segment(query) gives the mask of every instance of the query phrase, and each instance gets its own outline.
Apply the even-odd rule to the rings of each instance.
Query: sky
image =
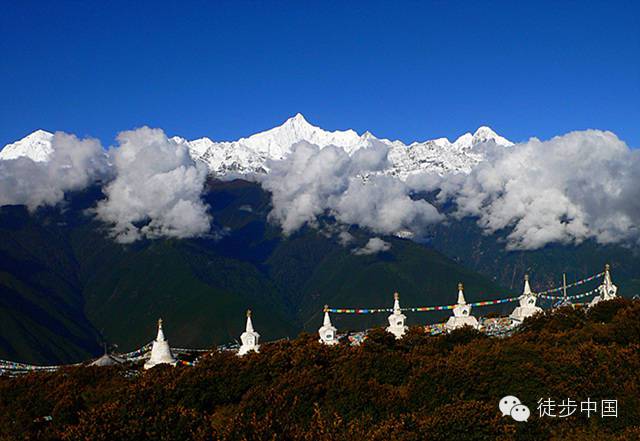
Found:
[[[312,123],[328,130],[352,128],[360,133],[369,130],[378,136],[407,142],[445,136],[453,138],[486,124],[510,140],[523,141],[533,136],[543,139],[573,131],[591,128],[613,131],[631,147],[640,147],[640,3],[636,1],[607,2],[463,2],[221,1],[131,2],[110,1],[2,2],[0,18],[0,146],[21,138],[39,128],[97,137],[106,145],[113,144],[116,133],[145,125],[191,139],[204,136],[217,140],[231,140],[276,126],[300,111]]]

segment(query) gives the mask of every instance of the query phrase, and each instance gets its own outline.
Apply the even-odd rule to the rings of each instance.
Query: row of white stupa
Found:
[[[168,340],[165,338],[162,326],[162,319],[158,319],[158,331],[156,339],[153,341],[150,358],[144,365],[144,369],[149,369],[159,364],[169,364],[175,366],[178,360],[174,356],[171,351]],[[246,327],[245,332],[242,333],[240,338],[242,343],[237,355],[242,356],[251,351],[259,352],[259,345],[258,343],[260,336],[253,328],[251,317],[251,311],[248,309],[247,314]]]
[[[453,309],[453,314],[444,325],[448,331],[467,326],[477,329],[479,325],[478,321],[471,313],[471,305],[467,304],[464,295],[462,283],[459,283],[457,303]],[[159,364],[166,364],[177,365],[177,360],[173,355],[162,329],[162,321],[161,318],[158,322],[158,334],[153,343],[150,358],[145,364],[143,368],[148,369]],[[528,275],[525,275],[523,292],[519,299],[519,305],[515,308],[510,317],[515,325],[520,324],[524,319],[542,311],[536,304],[538,295],[531,291]],[[237,355],[242,356],[250,352],[259,352],[259,342],[260,335],[253,329],[250,309],[247,313],[246,328],[240,338],[242,343]],[[388,318],[389,326],[385,329],[398,339],[402,338],[408,328],[405,324],[406,317],[402,312],[399,301],[399,295],[395,292],[393,312]],[[598,288],[598,293],[589,305],[592,306],[600,301],[614,299],[617,294],[617,287],[612,282],[608,265],[606,265],[603,283]],[[332,325],[327,306],[325,306],[323,324],[318,331],[321,343],[328,345],[334,345],[338,343],[336,336],[337,329]]]

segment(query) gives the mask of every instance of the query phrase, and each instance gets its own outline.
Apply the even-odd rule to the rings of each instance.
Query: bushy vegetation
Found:
[[[416,326],[399,342],[381,329],[372,331],[362,347],[327,347],[319,344],[315,335],[301,335],[298,339],[263,345],[261,353],[239,358],[230,352],[210,354],[194,367],[158,367],[132,376],[127,368],[70,368],[51,374],[35,374],[14,378],[0,378],[0,439],[125,440],[149,439],[158,440],[208,439],[231,440],[538,440],[640,440],[640,302],[621,299],[600,304],[590,310],[563,308],[526,320],[519,332],[509,338],[490,338],[466,328],[443,336],[432,337]],[[618,399],[618,418],[602,418],[599,413],[588,418],[579,412],[567,418],[538,417],[537,403],[540,398],[585,400]],[[498,401],[505,395],[517,395],[533,414],[528,423],[518,423],[498,412]]]

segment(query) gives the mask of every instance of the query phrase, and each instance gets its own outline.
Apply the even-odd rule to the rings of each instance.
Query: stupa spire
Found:
[[[254,329],[252,324],[251,315],[252,313],[250,309],[248,309],[246,313],[247,320],[246,321],[246,327],[245,331],[248,332],[254,332]]]
[[[458,295],[457,304],[460,305],[466,305],[466,301],[464,295],[464,291],[463,284],[464,283],[460,282],[458,284]]]
[[[324,308],[324,315],[323,326],[332,326],[328,310],[328,305],[325,305]]]
[[[163,322],[162,318],[159,318],[158,321],[158,330],[157,334],[156,341],[164,341],[166,340],[164,335],[162,326]]]
[[[527,274],[525,274],[524,279],[524,284],[523,295],[531,294],[532,293],[529,282],[529,275]]]
[[[604,279],[604,284],[608,286],[610,286],[613,284],[611,278],[610,270],[610,266],[607,262],[607,264],[605,264]]]

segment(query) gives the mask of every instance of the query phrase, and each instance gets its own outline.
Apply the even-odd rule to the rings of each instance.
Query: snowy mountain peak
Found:
[[[453,145],[460,148],[465,149],[471,148],[473,145],[473,135],[468,132],[462,135],[454,141]]]
[[[302,114],[298,112],[295,116],[288,119],[287,121],[298,122],[298,123],[310,125],[306,119]]]
[[[290,130],[301,132],[309,131],[317,128],[310,124],[306,119],[301,113],[297,113],[296,115],[287,119],[281,126],[275,128],[273,129]]]
[[[31,159],[36,162],[43,162],[48,160],[53,150],[51,145],[53,134],[44,130],[38,129],[24,138],[11,144],[6,145],[0,152],[0,160],[6,160],[15,159],[21,157],[26,157]]]
[[[45,139],[51,139],[53,136],[53,134],[49,132],[42,129],[37,129],[29,135],[28,136],[24,138],[24,140],[28,139],[32,140]]]
[[[493,131],[490,127],[486,126],[480,126],[473,134],[474,138],[477,137],[498,137],[497,133]]]
[[[472,134],[468,132],[456,139],[456,141],[452,144],[459,149],[464,150],[470,149],[479,144],[490,141],[494,141],[496,144],[504,146],[510,146],[514,143],[499,135],[488,126],[481,126]]]
[[[266,155],[272,159],[280,159],[289,153],[291,146],[301,141],[306,141],[324,148],[329,145],[335,145],[347,149],[352,146],[359,143],[360,137],[356,132],[352,130],[328,132],[307,122],[303,115],[299,113],[293,117],[288,119],[280,126],[253,135],[247,138],[242,138],[236,142],[254,150],[260,154]]]
[[[488,141],[492,140],[496,142],[496,144],[508,146],[513,145],[513,143],[505,138],[499,135],[488,126],[481,126],[474,132],[472,140],[473,144],[477,144]]]

